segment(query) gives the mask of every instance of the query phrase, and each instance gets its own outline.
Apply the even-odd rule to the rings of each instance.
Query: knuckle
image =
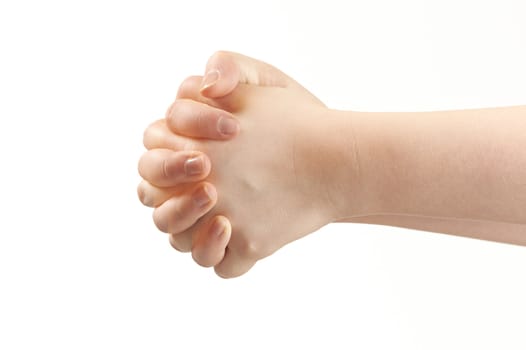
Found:
[[[180,85],[180,88],[183,88],[188,86],[189,85],[193,85],[194,79],[195,81],[196,76],[189,76],[185,78]]]
[[[190,76],[183,80],[179,87],[179,96],[181,96],[192,95],[194,91],[198,91],[201,81],[201,77],[197,76]]]
[[[160,128],[161,128],[164,121],[162,120],[157,120],[149,125],[144,131],[143,134],[143,144],[147,150],[148,149],[155,148],[155,146],[159,137],[160,133]]]
[[[175,100],[170,104],[165,113],[165,119],[168,119],[169,117],[172,113],[173,107],[176,100],[177,102],[177,99]]]
[[[173,123],[177,120],[176,116],[180,113],[181,108],[184,103],[181,99],[176,99],[171,105],[168,110],[166,114],[166,119],[171,122]]]
[[[200,110],[196,112],[194,116],[195,126],[197,131],[202,130],[206,130],[208,129],[208,125],[212,118],[208,118],[208,114],[206,110],[200,109]]]
[[[162,160],[161,171],[162,179],[169,180],[173,177],[174,173],[173,168],[170,163],[170,160],[165,158]]]
[[[177,100],[174,104],[168,117],[168,122],[174,129],[183,131],[184,132],[198,132],[202,130],[207,130],[213,118],[209,118],[210,112],[208,108],[196,101]]]
[[[169,233],[169,225],[166,219],[160,210],[158,208],[154,210],[153,215],[153,221],[156,226],[160,231],[165,233]]]
[[[200,266],[203,267],[207,268],[212,266],[209,259],[207,259],[206,255],[201,249],[194,247],[191,250],[193,260]]]
[[[230,55],[230,52],[225,50],[217,50],[211,55],[211,59],[219,59]]]
[[[166,117],[166,121],[167,125],[172,131],[177,132],[177,131],[185,128],[188,118],[188,117],[193,111],[192,105],[190,100],[182,98],[183,99],[176,99],[170,108],[169,112]]]
[[[207,61],[207,66],[212,67],[217,65],[221,66],[221,63],[229,57],[231,56],[231,53],[227,51],[223,50],[218,50],[213,53],[209,58],[208,63]],[[217,68],[219,67],[214,67]]]
[[[139,199],[142,204],[146,206],[151,207],[152,205],[151,197],[149,196],[148,196],[147,192],[143,183],[142,182],[138,185],[137,190],[137,194]]]
[[[180,252],[185,253],[189,252],[190,248],[188,244],[186,244],[184,240],[180,239],[181,238],[177,236],[179,235],[172,235],[174,234],[170,235],[169,242],[172,248]]]
[[[209,63],[214,61],[218,59],[224,52],[223,50],[216,50],[210,55],[209,59]]]
[[[150,151],[146,151],[148,152],[143,153],[139,159],[137,167],[138,172],[140,176],[144,179],[148,178],[149,177],[148,170],[147,172],[148,166],[147,166],[150,155],[151,157]]]
[[[178,184],[181,179],[185,177],[185,173],[183,167],[182,159],[183,155],[179,152],[177,152],[170,155],[165,156],[164,155],[160,161],[159,168],[156,173],[158,177],[159,176],[158,180],[165,186],[174,186]]]
[[[238,249],[240,256],[251,259],[258,259],[261,254],[261,249],[260,244],[259,244],[254,240],[248,239],[244,239],[239,242]]]
[[[186,229],[185,225],[186,225],[187,220],[185,220],[185,209],[181,205],[180,198],[176,197],[171,198],[158,207],[154,209],[153,215],[153,219],[155,224],[160,231],[167,233],[176,234],[180,233]]]
[[[233,275],[233,274],[228,271],[222,269],[217,266],[214,269],[215,272],[218,277],[225,279],[230,279],[236,276]]]

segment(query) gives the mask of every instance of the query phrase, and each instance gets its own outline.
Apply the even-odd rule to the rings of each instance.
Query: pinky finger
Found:
[[[204,267],[210,267],[219,264],[223,259],[227,245],[228,245],[232,231],[230,222],[225,216],[216,216],[211,220],[209,225],[205,225],[194,235],[192,245],[192,256],[196,263]]]

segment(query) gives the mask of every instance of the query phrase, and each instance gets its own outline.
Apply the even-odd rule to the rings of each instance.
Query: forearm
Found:
[[[346,219],[342,219],[337,222],[359,223],[392,226],[424,231],[461,236],[479,239],[526,246],[526,225],[499,222],[462,219],[442,218],[415,216],[387,215],[378,215],[374,216],[358,216]]]
[[[363,195],[372,215],[407,215],[493,221],[526,224],[526,106],[440,112],[396,113],[339,112],[341,119],[350,121],[355,139],[355,149],[344,149],[346,162],[355,161],[359,179],[366,191]],[[349,198],[354,204],[355,198]]]

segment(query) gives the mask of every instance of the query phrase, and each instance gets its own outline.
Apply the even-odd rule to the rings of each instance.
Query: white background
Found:
[[[260,263],[246,276],[232,280],[221,279],[169,247],[166,236],[154,229],[150,210],[140,205],[134,189],[140,180],[135,167],[142,150],[142,131],[148,123],[163,116],[181,80],[189,74],[202,74],[207,57],[218,49],[235,50],[270,62],[297,79],[332,108],[375,111],[400,111],[499,106],[526,103],[526,6],[524,0],[454,0],[288,1],[14,1],[0,2],[0,154],[1,158],[0,277],[0,349],[269,349],[276,348],[371,349],[526,349],[526,248],[385,226],[334,224],[288,246]]]

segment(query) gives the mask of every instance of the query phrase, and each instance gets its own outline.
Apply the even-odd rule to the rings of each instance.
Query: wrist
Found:
[[[331,222],[358,216],[372,215],[379,212],[379,192],[374,180],[377,176],[371,176],[369,168],[370,162],[368,161],[372,148],[370,144],[371,139],[366,137],[364,119],[359,112],[334,110],[328,109],[326,117],[326,125],[328,129],[324,133],[324,139],[321,144],[326,149],[326,153],[331,155],[326,158],[324,181],[327,187],[327,192],[331,199],[333,210],[331,214]]]
[[[313,207],[325,224],[338,221],[347,218],[370,215],[380,212],[380,193],[378,189],[381,184],[376,184],[378,176],[373,176],[370,154],[377,154],[373,150],[376,145],[370,143],[376,139],[369,136],[367,119],[357,112],[333,110],[324,107],[319,109],[310,108],[307,113],[309,117],[299,119],[295,128],[293,159],[298,191],[303,194],[302,199],[307,207]]]

